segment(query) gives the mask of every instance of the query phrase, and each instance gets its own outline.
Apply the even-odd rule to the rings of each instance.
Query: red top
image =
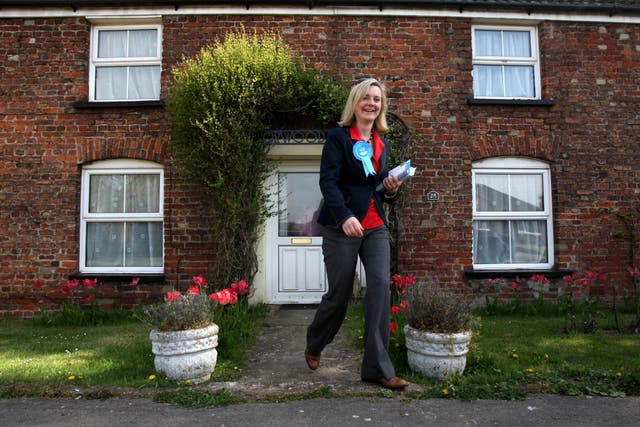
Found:
[[[374,199],[372,196],[367,213],[361,222],[362,227],[366,230],[376,228],[385,224],[376,207]],[[372,130],[373,142],[373,149],[372,164],[376,172],[378,172],[380,167],[380,159],[384,146],[383,142],[376,132]],[[351,138],[357,141],[363,141],[356,127],[355,126],[350,128],[350,134]]]

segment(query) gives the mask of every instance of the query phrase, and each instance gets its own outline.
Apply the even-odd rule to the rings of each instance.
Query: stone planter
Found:
[[[450,334],[442,333],[436,333],[418,330],[407,324],[404,329],[407,352],[408,364],[412,370],[430,378],[445,380],[456,373],[462,373],[466,365],[466,359],[472,335],[471,331]]]
[[[196,384],[209,380],[217,362],[218,326],[214,324],[204,328],[180,331],[162,332],[153,330],[149,333],[152,344],[152,351],[155,356],[154,363],[156,371],[165,375],[170,379],[179,381],[190,380]]]

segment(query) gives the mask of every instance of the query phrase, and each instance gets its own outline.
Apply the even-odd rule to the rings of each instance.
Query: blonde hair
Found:
[[[343,110],[341,118],[338,124],[341,126],[350,126],[354,123],[356,118],[355,114],[357,103],[365,97],[371,86],[376,86],[380,88],[381,92],[381,110],[374,122],[374,128],[378,133],[382,134],[388,130],[388,125],[386,119],[386,115],[388,107],[387,102],[387,95],[385,86],[377,80],[373,78],[366,78],[354,85],[351,89],[345,106]]]

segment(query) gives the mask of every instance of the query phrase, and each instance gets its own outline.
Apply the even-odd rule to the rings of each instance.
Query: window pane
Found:
[[[493,30],[476,30],[475,35],[475,50],[476,48],[475,56],[502,56],[502,45],[501,32]]]
[[[539,174],[523,175],[515,174],[511,176],[510,183],[511,202],[510,207],[511,211],[544,211],[543,177]]]
[[[127,88],[126,84],[127,80],[127,67],[98,67],[96,70],[95,86],[96,94],[96,99],[103,100],[126,99]]]
[[[124,175],[97,175],[95,174],[90,176],[89,201],[89,213],[120,213],[124,211]]]
[[[504,264],[510,262],[509,227],[509,221],[474,221],[473,226],[473,243],[474,263],[479,264]]]
[[[127,224],[126,260],[125,267],[157,267],[162,266],[162,242],[163,222],[131,222]]]
[[[542,220],[518,220],[511,222],[512,232],[512,245],[513,263],[546,263],[548,258],[547,251],[547,240],[546,221]]]
[[[128,99],[159,99],[160,81],[160,66],[136,66],[129,69],[129,94]]]
[[[135,213],[159,213],[159,193],[160,177],[156,174],[133,174],[127,176],[127,185],[126,212]]]
[[[108,58],[125,57],[126,53],[127,31],[121,30],[116,31],[110,30],[98,31],[98,58]]]
[[[92,223],[87,223],[86,244],[86,267],[118,267],[123,265],[123,239],[124,223],[94,222]]]
[[[509,57],[531,57],[530,34],[528,31],[504,31],[503,34],[504,56]]]
[[[153,29],[149,29],[147,30],[131,30],[129,33],[129,57],[157,57],[157,30]]]
[[[476,211],[491,211],[495,212],[508,211],[509,207],[509,192],[508,175],[504,174],[477,174],[475,180],[476,184]]]
[[[319,173],[281,173],[279,176],[279,236],[283,237],[288,236],[315,236],[319,235],[318,227],[316,223],[317,216],[322,198],[318,183]]]
[[[514,97],[535,97],[534,88],[534,70],[532,66],[504,66],[505,78],[505,96]]]
[[[499,97],[504,96],[504,90],[502,66],[496,65],[474,65],[473,69],[474,75],[474,96]]]

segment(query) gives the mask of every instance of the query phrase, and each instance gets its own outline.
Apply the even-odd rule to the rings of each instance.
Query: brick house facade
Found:
[[[278,30],[285,41],[324,74],[347,82],[364,75],[379,78],[389,87],[392,112],[420,135],[412,160],[420,173],[405,185],[401,219],[398,270],[424,278],[436,276],[441,284],[477,296],[485,295],[484,278],[526,276],[535,271],[559,278],[568,271],[592,270],[607,275],[608,282],[630,287],[627,266],[638,265],[638,247],[633,250],[627,226],[614,214],[599,214],[604,209],[624,213],[637,228],[640,205],[640,11],[638,1],[452,1],[362,2],[316,1],[310,8],[306,2],[245,2],[149,1],[138,7],[134,1],[73,1],[0,2],[0,316],[34,316],[43,306],[56,307],[49,298],[68,277],[99,277],[101,303],[134,304],[174,287],[185,286],[192,275],[204,273],[216,253],[216,242],[200,212],[201,200],[178,178],[164,146],[169,137],[168,116],[162,104],[171,84],[171,67],[234,28]],[[160,255],[149,255],[149,268],[126,268],[105,274],[84,258],[88,238],[92,211],[87,179],[106,170],[129,177],[150,173],[162,200],[160,212],[142,219],[152,227],[160,224]],[[158,67],[159,92],[154,96],[97,99],[105,79],[93,71],[103,65],[93,43],[101,28],[136,29],[140,28],[159,33],[158,62],[141,62],[141,66]],[[544,200],[527,199],[521,208],[495,209],[496,203],[520,203],[524,187]],[[269,274],[259,272],[257,299],[268,301]],[[485,37],[502,37],[501,52],[486,53],[494,46]],[[514,33],[525,37],[512,48],[503,42]],[[306,161],[318,161],[317,148],[298,157]],[[609,296],[609,286],[594,288],[591,294]],[[524,39],[528,55],[506,53],[508,49],[520,50]],[[142,277],[138,287],[127,286],[132,277]],[[507,189],[498,197],[488,190]],[[519,256],[517,246],[527,246]]]

